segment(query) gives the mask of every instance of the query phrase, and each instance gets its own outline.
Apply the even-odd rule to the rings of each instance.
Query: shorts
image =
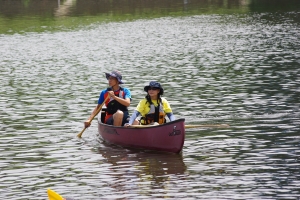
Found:
[[[124,126],[124,124],[129,122],[129,115],[128,111],[123,111],[124,114],[122,122],[122,126]],[[113,115],[111,117],[107,119],[106,124],[111,125],[113,125],[114,122]]]

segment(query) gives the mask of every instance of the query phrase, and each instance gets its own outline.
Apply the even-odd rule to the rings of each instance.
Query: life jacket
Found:
[[[111,115],[117,112],[117,110],[120,110],[124,112],[124,111],[128,111],[128,108],[112,98],[111,96],[105,103],[106,107],[107,107],[106,112],[109,115]],[[115,96],[117,96],[121,98],[124,98],[125,100],[125,93],[123,88],[121,86],[120,89],[121,90],[114,92]],[[110,94],[106,93],[104,95],[105,100],[107,96],[108,95]],[[108,90],[110,89],[109,87]]]
[[[141,118],[142,125],[146,125],[151,123],[156,122],[160,124],[166,123],[165,114],[162,103],[159,103],[157,107],[155,107],[155,105],[151,103],[150,106],[150,111],[145,115],[146,116]]]

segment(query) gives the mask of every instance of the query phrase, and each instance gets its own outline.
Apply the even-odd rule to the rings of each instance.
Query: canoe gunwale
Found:
[[[159,125],[155,125],[151,126],[145,125],[148,126],[142,129],[144,129],[159,128],[165,126],[169,126],[171,125],[179,122],[182,121],[184,122],[185,120],[184,118],[180,118],[180,119],[175,120],[171,122],[166,123]],[[132,127],[116,126],[110,125],[103,123],[98,120],[98,124],[102,125],[100,126],[105,126],[114,128],[119,129],[137,129],[136,127]],[[143,126],[142,124],[141,126]]]

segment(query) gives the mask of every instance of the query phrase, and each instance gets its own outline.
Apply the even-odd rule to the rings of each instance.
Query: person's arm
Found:
[[[115,100],[119,102],[121,104],[127,107],[131,106],[130,105],[131,99],[131,94],[129,89],[125,88],[124,89],[125,95],[125,99],[121,97],[115,96],[114,92],[112,91],[108,91],[109,95]]]
[[[140,111],[139,113],[136,109],[131,116],[129,121],[128,125],[132,125],[134,121],[140,114]]]
[[[123,125],[127,127],[133,124],[138,116],[142,114],[140,113],[143,113],[143,109],[144,110],[142,105],[144,105],[144,103],[141,103],[145,101],[143,100],[141,100],[134,111],[129,120],[129,123],[125,123],[127,124]]]
[[[166,113],[170,121],[174,121],[175,119],[175,117],[172,112],[170,113]]]
[[[163,99],[163,103],[164,111],[168,117],[170,121],[174,121],[175,120],[175,116],[174,116],[170,105],[168,101],[164,98]]]
[[[130,99],[128,98],[125,99],[121,97],[116,96],[113,91],[108,91],[108,93],[110,96],[111,97],[118,102],[123,105],[127,107],[131,106],[130,105]]]
[[[86,128],[90,126],[91,124],[90,120],[91,122],[92,120],[91,119],[95,114],[98,110],[101,105],[102,104],[98,104],[94,109],[89,117],[84,123],[84,125]]]
[[[93,115],[94,117],[95,113],[96,113],[103,102],[104,100],[104,93],[106,92],[102,91],[100,94],[98,101],[98,103],[96,107],[94,108],[92,112],[88,118],[84,123],[85,128],[89,127],[91,124],[91,122],[89,122],[91,119]]]

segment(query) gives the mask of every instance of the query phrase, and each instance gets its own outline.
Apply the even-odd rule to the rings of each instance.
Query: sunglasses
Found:
[[[159,88],[153,87],[149,87],[148,90],[159,90]]]

